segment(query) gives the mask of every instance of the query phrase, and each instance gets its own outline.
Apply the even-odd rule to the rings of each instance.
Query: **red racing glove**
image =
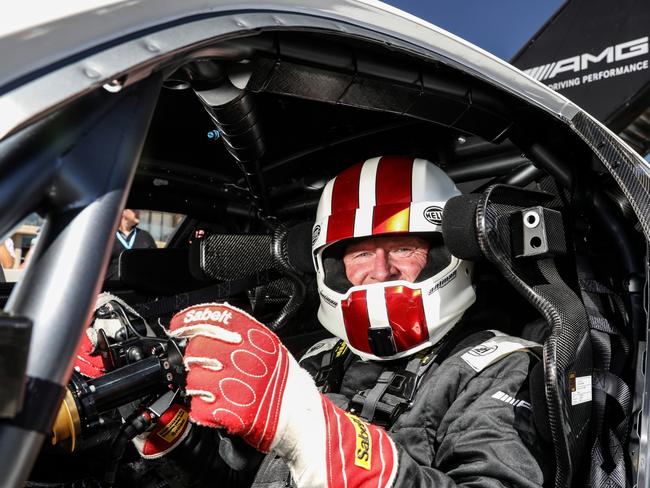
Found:
[[[96,378],[103,375],[106,372],[101,354],[96,349],[96,341],[91,340],[91,337],[97,337],[91,334],[91,330],[89,327],[84,333],[74,360],[73,368],[83,375],[90,378]]]
[[[192,396],[190,418],[198,424],[225,429],[231,434],[240,436],[254,447],[263,452],[274,451],[286,461],[298,486],[321,487],[387,487],[393,484],[397,469],[397,453],[395,445],[382,428],[367,423],[333,405],[328,398],[320,394],[309,374],[301,368],[273,333],[248,314],[227,304],[213,304],[194,305],[175,315],[170,324],[171,337],[189,339],[184,360],[187,370],[187,393]]]

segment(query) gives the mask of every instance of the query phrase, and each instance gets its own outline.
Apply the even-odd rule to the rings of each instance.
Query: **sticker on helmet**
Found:
[[[321,297],[322,297],[324,302],[331,306],[335,308],[337,307],[337,302],[333,299],[326,295],[322,292],[320,292]]]
[[[424,210],[423,215],[426,220],[431,223],[435,225],[442,225],[442,219],[443,209],[438,206],[429,206]]]
[[[440,280],[439,282],[435,283],[433,287],[428,291],[428,295],[431,295],[436,291],[442,288],[448,284],[456,278],[457,274],[457,270],[454,270],[454,271]]]
[[[316,242],[319,236],[321,231],[321,227],[320,225],[316,225],[313,229],[312,236],[312,246]]]

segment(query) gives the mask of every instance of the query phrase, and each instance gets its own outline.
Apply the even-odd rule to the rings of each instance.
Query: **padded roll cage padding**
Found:
[[[256,275],[258,283],[269,283],[276,279],[278,271],[288,282],[289,298],[275,318],[265,325],[276,333],[282,329],[297,312],[305,299],[306,290],[303,280],[304,275],[291,261],[288,238],[291,229],[279,224],[272,234],[253,235],[249,234],[220,234],[208,235],[199,241],[199,266],[202,273],[210,279],[223,280],[234,280]]]
[[[536,260],[529,258],[514,258],[511,249],[511,219],[514,213],[531,206],[542,205],[548,198],[547,194],[529,191],[503,185],[494,185],[481,195],[476,212],[476,225],[478,241],[483,253],[499,270],[504,276],[543,316],[551,328],[551,334],[544,344],[543,352],[546,399],[556,462],[555,487],[571,487],[574,480],[579,481],[578,474],[589,446],[590,430],[591,402],[577,396],[576,387],[585,383],[592,374],[592,354],[587,315],[583,304],[577,295],[563,280],[558,272],[553,257]],[[564,238],[560,235],[548,236],[553,239]]]
[[[230,280],[239,279],[253,274],[267,272],[274,268],[273,256],[271,252],[272,236],[268,234],[211,234],[198,241],[199,245],[199,266],[204,275],[211,280]]]

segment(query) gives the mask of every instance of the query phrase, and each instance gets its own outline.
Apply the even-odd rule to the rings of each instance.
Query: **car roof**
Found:
[[[209,37],[217,38],[221,35],[244,35],[248,32],[266,29],[320,29],[361,37],[386,44],[392,48],[413,52],[435,61],[453,66],[532,103],[562,119],[569,119],[579,110],[571,102],[496,57],[429,23],[377,1],[327,0],[313,0],[308,3],[290,0],[260,1],[188,0],[181,2],[170,0],[109,1],[95,0],[93,9],[76,1],[78,10],[71,9],[66,16],[55,18],[35,14],[33,19],[23,19],[23,29],[16,32],[4,25],[0,45],[0,96],[13,93],[12,103],[0,101],[0,139],[36,112],[53,107],[84,91],[107,82],[125,71],[163,57],[167,54],[199,44]],[[32,89],[23,97],[30,102],[23,106],[18,90],[49,74],[48,87],[57,83],[53,77],[57,72],[63,87],[59,96]],[[43,99],[40,105],[34,97]]]
[[[617,175],[617,182],[636,177],[638,164],[646,171],[647,163],[599,123],[566,98],[494,56],[437,27],[380,2],[369,0],[312,0],[307,4],[294,0],[248,0],[233,2],[225,0],[129,0],[108,4],[100,3],[92,9],[82,9],[46,22],[36,17],[30,27],[5,35],[0,43],[0,141],[88,93],[102,87],[120,89],[165,68],[168,74],[179,66],[169,66],[192,58],[213,56],[224,40],[249,37],[268,31],[326,33],[379,46],[382,50],[416,58],[428,66],[444,66],[494,88],[534,109],[538,114],[545,113],[593,147],[595,140],[610,139],[617,155],[599,155],[604,159],[629,159],[629,175]],[[649,202],[634,204],[637,215],[645,217]],[[650,235],[650,223],[642,217],[644,230]],[[617,168],[607,165],[607,170],[614,173]],[[390,69],[384,59],[382,68]],[[541,131],[548,124],[542,120]]]

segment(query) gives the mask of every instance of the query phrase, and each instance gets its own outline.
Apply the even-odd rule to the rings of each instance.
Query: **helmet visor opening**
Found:
[[[335,243],[323,250],[322,257],[324,282],[326,286],[336,292],[344,294],[353,286],[347,277],[343,257],[348,246],[353,243],[365,238],[357,238],[343,240]],[[426,240],[429,245],[426,262],[423,268],[413,282],[418,283],[430,278],[446,268],[451,263],[451,255],[444,244],[441,233],[416,234],[410,234]]]
[[[429,243],[429,251],[428,251],[426,264],[414,282],[418,283],[428,279],[434,276],[446,268],[451,263],[451,254],[444,244],[441,233],[434,233],[423,236]]]
[[[348,280],[343,261],[343,255],[348,244],[355,239],[348,239],[337,242],[329,246],[323,251],[322,256],[324,282],[327,287],[339,293],[345,294],[353,284]]]

